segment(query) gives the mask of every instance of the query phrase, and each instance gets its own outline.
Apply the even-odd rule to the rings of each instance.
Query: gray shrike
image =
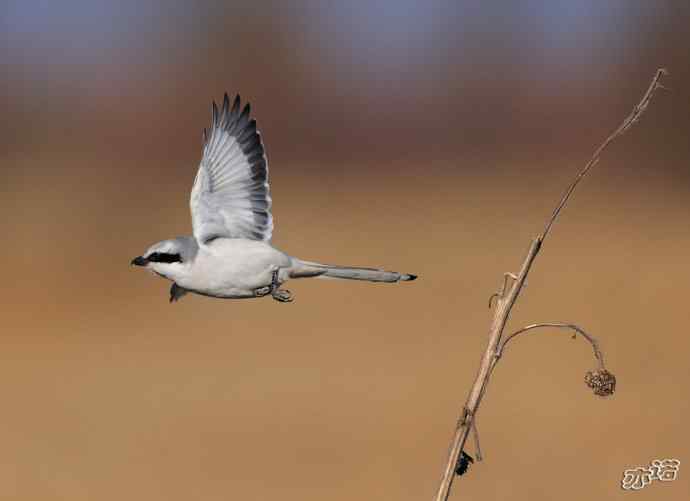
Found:
[[[144,254],[133,259],[130,264],[143,267],[173,282],[170,291],[170,302],[176,301],[188,292],[219,298],[252,298],[270,295],[278,302],[292,302],[292,293],[279,287],[290,278],[318,277],[386,282],[412,281],[416,275],[366,268],[329,265],[299,260],[284,253],[270,245],[273,227],[268,179],[267,158],[255,120],[250,118],[250,105],[246,104],[240,112],[240,96],[235,97],[232,108],[226,93],[221,109],[213,102],[211,128],[203,133],[203,154],[191,193],[190,203],[192,219],[193,235],[161,241],[148,248]]]

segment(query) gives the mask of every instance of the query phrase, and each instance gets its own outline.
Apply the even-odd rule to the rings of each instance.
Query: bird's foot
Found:
[[[294,298],[292,294],[289,290],[285,289],[276,289],[271,292],[273,299],[279,302],[292,302]]]
[[[281,302],[293,302],[293,295],[289,290],[285,289],[280,289],[281,284],[278,277],[279,269],[275,269],[272,274],[272,282],[270,288],[270,292],[274,300]]]
[[[173,283],[170,289],[169,303],[172,303],[177,301],[186,294],[189,292],[187,290],[179,286],[175,283]]]
[[[254,290],[254,293],[255,297],[263,297],[271,293],[272,291],[272,287],[270,286],[266,286]]]

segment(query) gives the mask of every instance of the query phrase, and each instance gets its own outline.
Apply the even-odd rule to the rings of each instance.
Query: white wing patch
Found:
[[[203,155],[192,190],[190,203],[194,236],[200,245],[216,238],[243,238],[267,241],[271,239],[273,224],[271,212],[271,198],[269,192],[267,161],[264,148],[254,119],[250,119],[250,105],[246,104],[240,113],[240,96],[237,95],[230,110],[228,94],[225,94],[221,110],[213,103],[212,122],[209,133],[204,128],[204,140]]]

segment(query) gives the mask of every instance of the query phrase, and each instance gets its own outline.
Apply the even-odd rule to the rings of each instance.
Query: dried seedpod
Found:
[[[584,380],[586,385],[592,389],[595,395],[605,397],[612,395],[615,391],[616,385],[616,377],[610,372],[604,369],[592,371],[588,371],[585,376]]]

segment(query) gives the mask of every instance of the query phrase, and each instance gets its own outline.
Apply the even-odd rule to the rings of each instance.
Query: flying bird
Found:
[[[189,292],[219,298],[253,298],[269,296],[280,302],[290,302],[293,298],[291,291],[280,288],[288,279],[314,277],[386,282],[412,281],[417,275],[367,268],[331,265],[299,260],[273,247],[270,242],[273,230],[272,203],[269,191],[267,157],[255,119],[250,118],[250,106],[248,102],[242,109],[239,95],[235,97],[232,106],[226,92],[221,109],[213,101],[212,110],[212,122],[209,130],[204,129],[202,159],[192,188],[190,201],[193,235],[164,240],[150,246],[143,255],[134,258],[131,262],[173,282],[170,291],[170,302],[175,302]]]

